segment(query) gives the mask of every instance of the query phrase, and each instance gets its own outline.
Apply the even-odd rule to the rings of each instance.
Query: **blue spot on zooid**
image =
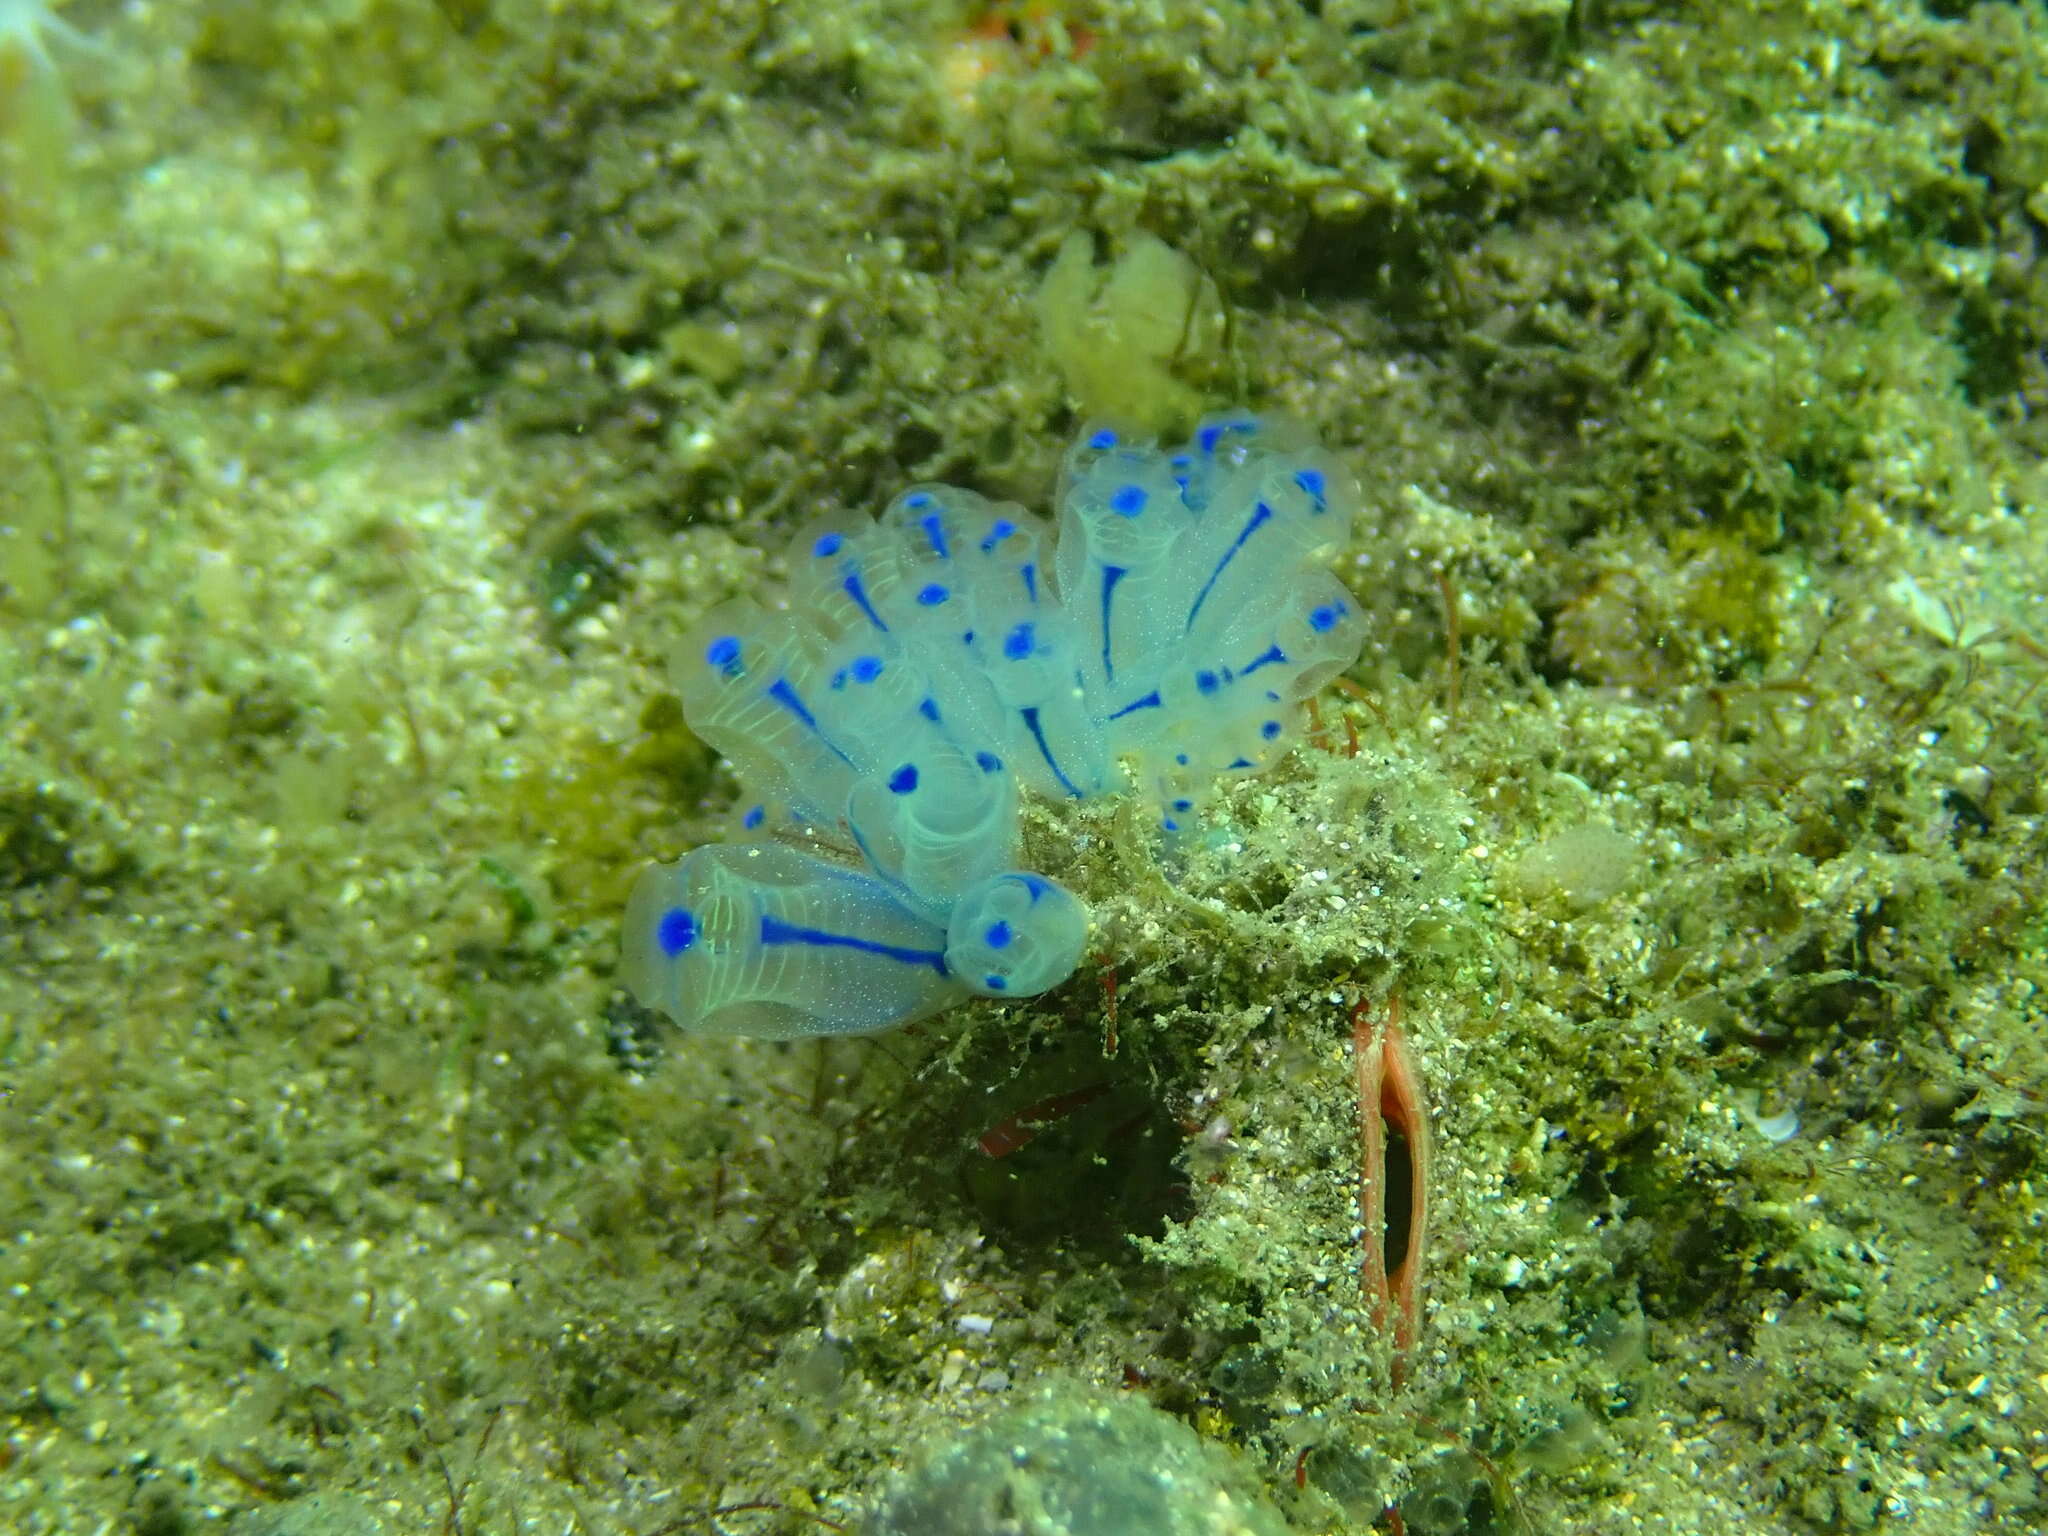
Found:
[[[1196,440],[1201,451],[1205,454],[1213,454],[1221,439],[1228,434],[1254,435],[1258,430],[1257,418],[1234,418],[1228,420],[1211,423],[1199,429]]]
[[[1143,487],[1135,484],[1125,484],[1118,487],[1110,497],[1109,504],[1111,510],[1126,518],[1134,517],[1143,511],[1148,499],[1148,494]]]
[[[1007,922],[999,920],[990,925],[985,932],[984,939],[990,948],[999,949],[1007,947],[1013,939],[1013,933]]]
[[[690,949],[696,941],[698,930],[694,914],[686,908],[674,907],[664,912],[657,927],[657,940],[664,955],[672,959]]]
[[[714,639],[705,651],[705,661],[725,676],[732,677],[739,676],[741,669],[741,647],[737,636],[725,635]]]
[[[900,795],[908,794],[916,790],[919,780],[918,771],[914,764],[907,763],[898,767],[891,776],[887,785],[893,793]]]

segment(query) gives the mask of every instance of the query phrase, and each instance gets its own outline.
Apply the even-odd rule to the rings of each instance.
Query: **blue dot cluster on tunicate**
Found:
[[[946,485],[912,487],[874,521],[853,513],[804,529],[793,545],[787,610],[738,601],[715,610],[681,644],[673,665],[687,723],[730,760],[748,794],[735,836],[643,873],[629,901],[621,966],[636,997],[694,1031],[776,1038],[878,1031],[929,1015],[969,995],[1032,996],[1063,981],[1079,963],[1089,928],[1086,907],[1058,882],[1017,867],[1020,792],[1077,801],[1135,788],[1156,798],[1168,833],[1179,831],[1217,780],[1269,766],[1297,732],[1306,700],[1359,656],[1363,624],[1354,598],[1316,557],[1346,539],[1358,503],[1355,486],[1305,429],[1267,416],[1211,417],[1181,446],[1130,442],[1106,426],[1087,429],[1066,456],[1057,534],[1025,510]]]

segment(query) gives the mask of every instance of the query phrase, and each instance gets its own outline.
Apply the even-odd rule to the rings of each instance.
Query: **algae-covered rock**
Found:
[[[353,1495],[322,1493],[299,1499],[277,1508],[251,1511],[238,1518],[231,1527],[236,1536],[383,1536],[388,1528],[368,1504]]]
[[[1064,1384],[1052,1386],[957,1438],[897,1479],[869,1518],[865,1536],[1286,1536],[1287,1523],[1231,1454],[1144,1400]]]

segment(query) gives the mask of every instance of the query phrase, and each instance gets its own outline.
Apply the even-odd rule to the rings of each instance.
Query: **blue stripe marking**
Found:
[[[815,718],[797,694],[786,678],[779,677],[766,691],[767,696],[780,704],[814,732],[818,730]]]
[[[867,838],[857,823],[849,818],[843,818],[840,824],[850,835],[857,850],[868,864],[870,871],[892,891],[903,905],[913,907],[917,904],[917,898],[902,881],[888,874],[873,852]]]
[[[1108,716],[1108,720],[1114,721],[1142,709],[1161,706],[1162,700],[1159,691],[1155,689],[1144,696],[1129,703]]]
[[[1246,675],[1266,665],[1284,663],[1287,658],[1276,642],[1240,670],[1240,675]]]
[[[1021,709],[1020,714],[1026,725],[1044,760],[1063,789],[1075,798],[1085,798],[1082,791],[1073,785],[1056,761],[1050,751],[1044,736],[1038,708],[1033,706]]]
[[[760,926],[760,941],[764,946],[785,945],[809,945],[824,948],[845,948],[922,968],[929,968],[942,977],[949,975],[942,951],[924,950],[880,943],[855,936],[787,923],[773,915],[763,915]]]
[[[1035,606],[1038,600],[1037,591],[1036,562],[1028,562],[1020,569],[1028,600]]]
[[[1272,511],[1267,503],[1261,500],[1233,543],[1221,558],[1205,583],[1189,613],[1184,633],[1190,632],[1203,605],[1228,565],[1243,548],[1253,533],[1272,518]]]
[[[888,628],[871,605],[858,574],[848,574],[842,583],[843,588],[863,614],[876,629],[886,633]]]
[[[920,525],[924,530],[935,554],[942,560],[950,560],[950,554],[944,534],[941,516],[935,512],[920,519]]]
[[[1113,680],[1111,615],[1114,589],[1127,572],[1125,567],[1105,564],[1103,568],[1101,596],[1101,624],[1102,636],[1101,659],[1105,680]]]
[[[786,678],[779,677],[765,692],[766,696],[786,709],[815,734],[826,747],[850,767],[855,766],[850,759],[822,733],[815,718]]]

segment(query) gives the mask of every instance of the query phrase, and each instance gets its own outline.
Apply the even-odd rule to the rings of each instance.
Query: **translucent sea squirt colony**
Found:
[[[1209,418],[1180,446],[1131,442],[1105,426],[1085,430],[1065,458],[1055,531],[1024,509],[941,484],[910,488],[873,521],[855,512],[809,527],[796,536],[787,608],[771,611],[745,599],[717,608],[679,646],[672,664],[688,725],[730,760],[748,794],[733,837],[642,873],[627,905],[621,966],[633,994],[691,1031],[775,1038],[879,1031],[937,1012],[968,996],[1034,996],[1070,976],[1087,941],[1087,908],[1058,882],[1018,867],[1020,793],[1078,800],[1133,790],[1156,798],[1167,833],[1178,833],[1217,780],[1270,766],[1298,731],[1306,700],[1359,656],[1363,621],[1352,595],[1316,558],[1346,537],[1359,502],[1354,484],[1302,427],[1243,413]]]

